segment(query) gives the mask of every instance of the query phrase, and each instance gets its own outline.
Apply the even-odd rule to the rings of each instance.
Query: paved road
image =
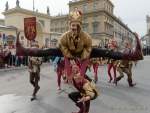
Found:
[[[41,88],[38,94],[38,100],[33,102],[30,102],[30,98],[32,93],[32,87],[29,83],[28,75],[28,71],[26,69],[16,70],[4,72],[0,71],[0,113],[70,113],[74,111],[78,110],[72,101],[68,99],[67,94],[67,93],[62,92],[61,94],[57,94],[56,75],[53,70],[53,67],[48,66],[44,66],[42,69],[41,74],[41,79],[40,84]],[[99,81],[97,85],[97,86],[100,90],[100,95],[96,100],[92,101],[91,106],[90,113],[150,113],[150,82],[150,78],[149,74],[150,70],[150,57],[146,57],[144,61],[140,61],[137,66],[138,67],[134,67],[133,72],[133,77],[137,84],[135,88],[129,88],[126,79],[126,77],[122,80],[120,82],[117,86],[108,83],[108,78],[106,68],[105,66],[101,66],[99,69]],[[72,91],[74,89],[64,84],[63,87],[68,93]],[[90,76],[92,73],[89,72]]]

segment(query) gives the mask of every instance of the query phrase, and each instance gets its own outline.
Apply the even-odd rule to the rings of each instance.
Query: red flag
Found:
[[[36,17],[32,17],[28,18],[24,18],[24,31],[25,37],[29,40],[34,40],[36,37],[37,32],[36,31]]]

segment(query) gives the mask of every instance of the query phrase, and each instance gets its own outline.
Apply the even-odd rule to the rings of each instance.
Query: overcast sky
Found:
[[[149,14],[150,16],[150,9],[149,4],[150,6],[150,0],[111,0],[113,3],[115,7],[115,11],[114,12],[116,16],[121,18],[124,23],[128,25],[131,30],[138,32],[141,36],[145,34],[146,32],[147,27],[146,26],[146,15]],[[38,9],[39,12],[43,12],[46,13],[46,7],[49,6],[50,8],[51,15],[58,15],[56,14],[61,13],[65,14],[68,13],[68,7],[67,2],[68,4],[69,0],[34,0],[35,2],[35,9]],[[9,2],[9,8],[11,8],[15,7],[16,1],[16,0],[0,0],[0,13],[4,11],[6,2],[7,1]],[[26,9],[28,9],[32,10],[33,8],[32,9],[33,4],[33,0],[20,0],[20,6]],[[4,18],[2,14],[0,14],[0,18]]]

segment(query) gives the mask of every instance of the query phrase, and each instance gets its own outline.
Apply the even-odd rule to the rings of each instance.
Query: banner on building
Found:
[[[25,37],[29,40],[34,40],[36,37],[37,32],[36,29],[36,17],[32,17],[28,18],[24,18],[24,31]]]

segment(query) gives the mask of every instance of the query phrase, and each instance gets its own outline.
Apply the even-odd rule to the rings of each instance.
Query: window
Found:
[[[44,26],[45,26],[45,24],[44,20],[39,20],[40,23]]]
[[[88,32],[88,24],[83,24],[82,27],[83,31]]]
[[[108,25],[109,24],[105,23],[105,30],[107,33],[108,29]]]
[[[56,22],[54,22],[54,26],[57,27],[58,23]]]
[[[99,23],[97,22],[93,22],[93,33],[98,33],[98,31]]]
[[[61,21],[61,26],[64,26],[64,21]]]
[[[87,9],[87,4],[85,4],[87,3],[83,4],[83,11],[84,13]]]
[[[98,2],[94,1],[93,4],[93,10],[96,10],[98,6]]]
[[[49,43],[50,39],[49,41],[49,38],[46,38],[45,41],[45,46],[48,47]]]
[[[98,21],[98,15],[94,15],[93,18],[94,23],[96,21]]]
[[[61,28],[61,33],[65,32],[64,31],[64,28]]]
[[[83,18],[83,23],[87,23],[88,22],[88,18],[86,17]]]

